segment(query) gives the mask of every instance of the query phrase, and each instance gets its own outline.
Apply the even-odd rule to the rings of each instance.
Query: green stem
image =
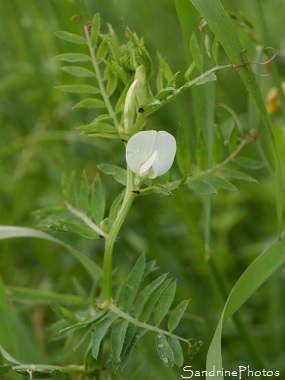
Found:
[[[127,170],[127,186],[125,191],[125,195],[121,206],[114,222],[112,226],[109,234],[106,239],[104,256],[103,271],[103,303],[104,307],[108,307],[111,301],[112,274],[112,260],[113,250],[114,244],[120,229],[125,219],[133,201],[136,195],[133,191],[133,174],[129,168]]]
[[[145,330],[152,331],[158,334],[167,335],[165,336],[173,337],[188,344],[189,344],[189,340],[186,339],[174,334],[169,331],[164,330],[152,325],[147,324],[140,321],[134,318],[128,314],[123,311],[113,304],[109,304],[109,310],[110,310],[120,317],[141,328]]]
[[[117,129],[119,128],[119,123],[117,119],[116,115],[111,104],[105,88],[99,67],[91,41],[89,34],[88,25],[84,25],[84,29],[88,47],[94,70],[96,74],[97,79],[100,91],[106,106],[109,114],[113,120],[114,124]]]

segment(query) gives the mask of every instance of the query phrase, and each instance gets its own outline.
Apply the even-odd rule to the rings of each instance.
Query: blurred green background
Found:
[[[0,0],[0,43],[1,49],[0,72],[0,225],[37,226],[34,210],[62,204],[61,185],[62,174],[85,169],[91,181],[97,171],[96,165],[102,162],[120,164],[124,163],[124,154],[119,143],[92,140],[80,135],[74,127],[90,122],[94,116],[91,111],[71,109],[79,97],[59,91],[55,87],[66,83],[71,84],[74,79],[60,70],[60,65],[53,57],[77,48],[55,38],[54,31],[63,30],[82,34],[79,18],[71,19],[77,12],[75,2],[66,0]],[[120,234],[120,241],[115,250],[114,265],[118,267],[118,278],[123,278],[140,253],[145,252],[148,259],[156,259],[161,272],[169,272],[171,277],[177,278],[178,290],[177,301],[190,297],[189,314],[182,324],[180,334],[204,340],[204,345],[197,357],[187,364],[203,369],[207,350],[223,305],[223,299],[215,287],[199,248],[203,241],[202,198],[183,188],[170,197],[151,196],[137,199]],[[253,173],[260,184],[238,183],[239,193],[221,192],[213,197],[212,226],[212,249],[221,270],[231,286],[276,231],[275,205],[272,178],[265,169]],[[100,11],[103,31],[107,31],[107,23],[112,24],[122,42],[125,38],[122,20],[144,40],[157,69],[157,50],[165,57],[173,72],[184,72],[187,68],[182,37],[173,0],[149,0],[93,1],[86,1],[92,15]],[[68,293],[74,292],[73,277],[87,290],[92,286],[86,279],[84,270],[63,250],[50,244],[33,240],[9,241],[0,244],[0,268],[4,283]],[[284,369],[284,268],[279,270],[255,295],[242,310],[242,316],[268,368]],[[12,305],[18,337],[18,359],[26,362],[73,363],[81,359],[70,350],[63,350],[63,343],[49,342],[50,330],[49,325],[57,320],[48,305],[16,304]],[[251,2],[244,0],[238,1],[221,1],[230,14],[250,57],[254,59],[256,43],[263,43],[262,29]],[[149,128],[164,129],[176,135],[179,124],[185,127],[192,147],[195,140],[190,93],[186,93],[149,119]],[[224,71],[218,75],[217,90],[217,103],[225,103],[236,113],[247,131],[252,127],[248,121],[248,94],[234,71]],[[285,2],[281,0],[262,0],[262,5],[272,45],[277,50],[285,50],[285,35],[284,30]],[[160,378],[169,373],[147,347],[155,346],[141,344],[139,354],[132,361],[126,378]],[[228,322],[224,332],[224,361],[227,368],[252,362],[233,324]],[[90,242],[74,236],[60,236],[76,245],[98,262],[102,262],[102,242]],[[285,159],[284,120],[280,109],[271,117],[278,139],[283,171]],[[102,175],[109,206],[121,188]],[[269,76],[260,78],[260,85],[265,98],[273,80]],[[229,114],[216,107],[216,123],[226,122]],[[248,156],[259,156],[258,141],[246,148]],[[149,362],[147,372],[143,377],[140,372],[145,370],[145,362]],[[284,80],[284,70],[280,65],[280,75]],[[222,63],[228,63],[226,57],[221,54]],[[176,376],[182,371],[174,370]],[[265,69],[270,75],[270,66]]]

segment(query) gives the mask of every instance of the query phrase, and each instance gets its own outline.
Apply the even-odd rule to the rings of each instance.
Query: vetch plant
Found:
[[[126,148],[126,160],[129,167],[140,179],[148,178],[153,179],[166,173],[171,167],[173,163],[176,151],[176,142],[174,137],[167,132],[163,131],[158,132],[153,130],[151,131],[145,131],[139,132],[132,136],[128,142]]]

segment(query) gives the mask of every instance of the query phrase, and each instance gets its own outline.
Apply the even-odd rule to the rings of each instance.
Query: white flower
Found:
[[[173,163],[176,151],[176,139],[170,134],[168,132],[151,130],[152,131],[145,131],[139,132],[132,136],[129,141],[126,148],[126,160],[130,169],[140,177],[153,179],[166,173],[171,167]]]

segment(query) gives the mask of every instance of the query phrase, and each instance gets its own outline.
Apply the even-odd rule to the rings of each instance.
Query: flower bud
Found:
[[[135,79],[133,83],[131,85],[127,93],[124,106],[124,114],[123,118],[124,122],[124,131],[126,134],[130,134],[134,124],[134,120],[137,108],[136,93],[135,91],[137,83],[137,79]]]
[[[139,107],[146,104],[147,102],[147,93],[146,74],[145,67],[142,65],[140,65],[137,69],[135,74],[135,78],[137,81],[136,89],[135,90]]]

